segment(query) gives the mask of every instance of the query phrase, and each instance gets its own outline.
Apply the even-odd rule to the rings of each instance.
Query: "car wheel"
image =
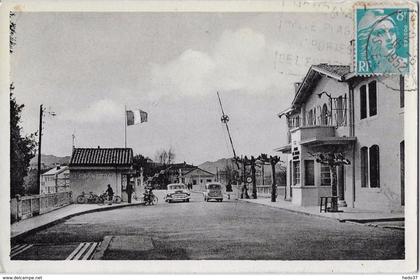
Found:
[[[186,202],[189,202],[190,200],[191,199],[186,199]]]

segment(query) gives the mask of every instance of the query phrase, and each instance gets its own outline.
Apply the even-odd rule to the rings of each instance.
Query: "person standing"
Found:
[[[128,198],[128,203],[131,203],[132,198],[133,188],[131,183],[128,183],[127,186],[126,190]]]
[[[109,204],[113,204],[112,203],[114,192],[111,186],[110,185],[109,183],[107,186],[106,194],[107,193],[109,201]]]

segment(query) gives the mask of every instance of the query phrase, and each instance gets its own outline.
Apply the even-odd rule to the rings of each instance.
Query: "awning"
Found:
[[[310,147],[319,146],[326,146],[330,145],[334,146],[341,145],[349,145],[354,143],[358,139],[355,137],[313,137],[315,138],[306,139],[300,142],[301,145]]]
[[[291,144],[290,144],[283,146],[275,149],[274,151],[278,152],[287,153],[291,153]]]

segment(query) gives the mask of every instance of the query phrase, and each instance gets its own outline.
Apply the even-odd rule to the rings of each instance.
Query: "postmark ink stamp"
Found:
[[[377,75],[390,74],[407,75],[409,71],[409,62],[410,58],[409,49],[409,9],[405,8],[385,8],[381,9],[377,8],[358,8],[355,15],[356,25],[356,73],[362,75],[368,75],[375,74]]]

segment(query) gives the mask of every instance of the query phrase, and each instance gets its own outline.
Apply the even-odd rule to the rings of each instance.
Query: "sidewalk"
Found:
[[[335,219],[341,222],[347,222],[368,223],[392,221],[404,221],[404,212],[399,213],[381,212],[370,210],[366,210],[348,207],[340,207],[339,210],[344,212],[334,212],[320,213],[320,209],[319,206],[302,207],[297,205],[292,204],[292,202],[286,201],[281,198],[277,198],[277,202],[271,202],[271,198],[260,198],[256,199],[238,199],[241,201],[263,205],[281,209],[292,212],[322,217]]]
[[[106,205],[88,204],[71,204],[62,208],[37,216],[33,217],[11,224],[11,239],[14,239],[30,233],[36,230],[39,230],[50,226],[72,217],[83,214],[101,211],[130,206],[134,206],[143,204],[143,201],[134,201],[130,204],[124,202],[119,204]]]

